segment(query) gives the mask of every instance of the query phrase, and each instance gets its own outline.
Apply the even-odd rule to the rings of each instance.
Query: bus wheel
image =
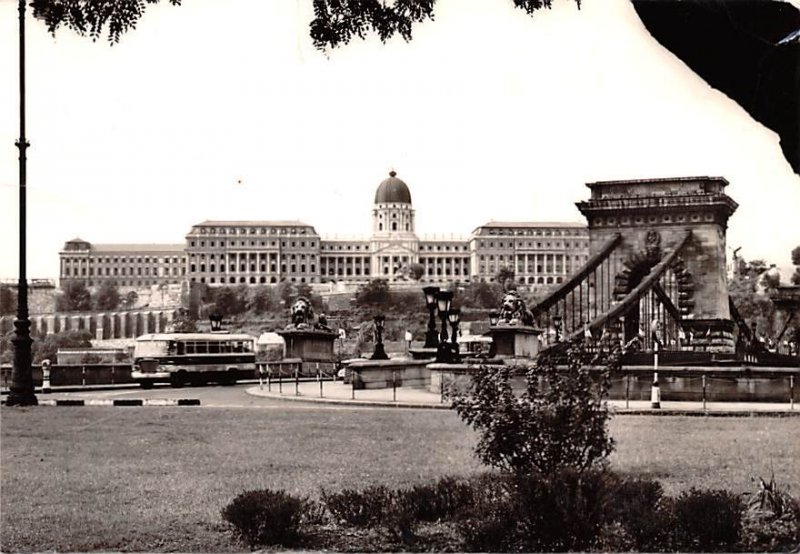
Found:
[[[144,380],[140,381],[140,387],[143,389],[152,389],[154,384],[155,383],[151,380]]]
[[[221,384],[227,386],[235,385],[237,378],[237,374],[236,369],[230,368],[221,379]]]
[[[170,386],[174,388],[178,388],[183,387],[185,381],[185,377],[184,372],[178,372],[170,376]]]

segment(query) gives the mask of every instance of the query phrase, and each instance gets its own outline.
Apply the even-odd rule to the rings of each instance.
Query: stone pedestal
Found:
[[[414,360],[428,360],[435,359],[437,352],[437,348],[426,348],[422,347],[424,348],[410,349],[409,353]]]
[[[727,319],[683,319],[682,324],[687,334],[687,340],[682,349],[698,352],[730,353],[734,352],[735,341],[734,334],[734,322]]]
[[[290,329],[276,332],[284,339],[286,349],[285,354],[285,358],[298,358],[305,362],[330,362],[335,360],[334,351],[334,342],[338,337],[337,333],[330,331],[309,328],[307,329]]]
[[[491,336],[493,340],[493,353],[496,358],[535,358],[538,354],[540,345],[539,336],[542,331],[531,326],[515,325],[509,325],[501,323],[490,328],[487,334]]]
[[[348,364],[354,389],[383,389],[402,386],[424,388],[429,386],[430,380],[430,373],[426,366],[429,364],[429,360],[392,359],[388,360],[360,360]]]

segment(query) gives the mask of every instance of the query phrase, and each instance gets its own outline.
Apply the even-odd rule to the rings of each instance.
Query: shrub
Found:
[[[593,545],[604,523],[609,491],[613,490],[613,476],[604,472],[565,470],[548,476],[528,475],[518,478],[516,485],[516,517],[519,528],[518,547],[528,551],[552,551],[585,550]]]
[[[550,474],[565,468],[572,468],[580,471],[600,465],[613,450],[613,439],[608,435],[607,424],[609,416],[604,400],[608,387],[608,375],[604,373],[598,388],[586,369],[581,368],[576,356],[571,356],[568,370],[558,371],[552,363],[543,363],[527,371],[525,378],[525,389],[519,396],[513,392],[510,380],[513,369],[507,366],[482,366],[475,374],[467,392],[452,392],[452,406],[463,420],[481,435],[475,450],[478,456],[487,465],[519,474],[539,473]]]
[[[800,503],[789,495],[787,491],[780,489],[776,484],[773,476],[769,482],[760,479],[760,486],[757,492],[749,495],[746,514],[743,519],[742,542],[747,549],[753,551],[785,551],[795,549],[800,543]]]
[[[486,480],[481,484],[476,484],[473,493],[474,500],[471,510],[459,521],[458,526],[466,549],[481,551],[550,551],[585,550],[597,544],[599,537],[608,524],[608,505],[612,498],[616,478],[609,473],[596,471],[578,472],[571,469],[559,473],[519,475],[509,479]]]
[[[631,548],[641,551],[652,551],[657,550],[667,544],[669,528],[669,511],[664,509],[664,498],[662,485],[655,481],[639,479],[620,480],[615,486],[608,504],[606,516],[610,522],[607,535],[601,533],[599,546],[604,549],[619,549],[619,547],[614,548],[613,541],[624,538]],[[615,531],[614,526],[619,526],[623,532]],[[608,544],[602,541],[612,541]]]
[[[704,551],[720,551],[728,550],[738,542],[742,527],[743,504],[737,496],[725,490],[710,490],[704,491],[693,489],[683,493],[671,504],[672,518],[670,526],[672,530],[673,546],[681,550]]]
[[[298,539],[298,529],[304,514],[307,504],[305,500],[292,496],[281,490],[277,491],[266,489],[242,492],[221,511],[222,518],[233,526],[237,534],[251,547],[266,545],[278,545],[289,546]]]
[[[384,521],[385,516],[391,507],[396,493],[383,486],[375,486],[360,491],[349,489],[336,493],[330,493],[324,490],[322,492],[322,501],[330,512],[336,519],[355,526],[367,526],[379,524]]]
[[[447,476],[432,484],[417,485],[409,489],[398,491],[398,495],[411,511],[416,520],[431,522],[452,519],[459,512],[469,505],[473,499],[473,487],[470,482]]]

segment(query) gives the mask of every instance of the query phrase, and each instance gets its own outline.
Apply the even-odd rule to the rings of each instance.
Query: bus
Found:
[[[245,334],[213,333],[174,333],[146,334],[138,337],[135,342],[133,358],[132,377],[143,388],[151,388],[155,382],[167,382],[176,387],[186,384],[203,384],[212,381],[222,384],[234,384],[238,378],[254,378],[256,373],[255,337]]]

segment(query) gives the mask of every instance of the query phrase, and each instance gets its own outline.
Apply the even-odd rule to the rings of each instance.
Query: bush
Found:
[[[409,489],[398,491],[398,495],[403,503],[407,505],[413,514],[416,520],[431,522],[452,519],[461,511],[470,505],[474,499],[473,486],[467,481],[447,476],[432,484],[417,485]]]
[[[266,489],[243,492],[231,501],[222,511],[222,518],[233,526],[237,534],[251,547],[266,545],[291,545],[298,539],[298,529],[307,507],[307,501],[288,494],[281,490],[277,491]]]
[[[322,501],[333,516],[337,519],[354,526],[368,526],[381,524],[392,506],[396,493],[383,486],[375,486],[360,491],[349,489],[336,493],[332,493],[322,490]]]
[[[749,551],[787,551],[796,548],[800,543],[800,503],[789,495],[787,491],[780,489],[776,484],[773,476],[768,482],[761,479],[759,490],[749,496],[747,510],[743,520],[742,543]]]
[[[743,504],[737,496],[725,490],[712,490],[704,491],[693,489],[683,493],[671,504],[672,520],[670,524],[675,548],[682,550],[701,551],[723,551],[728,550],[739,541],[742,527]]]
[[[615,485],[607,510],[608,526],[601,534],[599,548],[607,550],[615,550],[627,543],[631,549],[641,551],[655,551],[667,544],[670,527],[669,511],[664,509],[664,498],[662,485],[658,482],[640,479],[622,480]],[[622,544],[616,546],[613,542],[622,540]]]
[[[586,369],[581,368],[576,358],[571,356],[569,368],[564,371],[557,370],[553,364],[538,365],[526,373],[524,390],[519,396],[512,390],[511,379],[513,369],[507,366],[481,366],[474,376],[467,392],[452,392],[452,405],[462,420],[473,427],[480,435],[476,450],[478,457],[488,465],[518,474],[544,473],[549,474],[569,467],[580,471],[601,465],[613,449],[613,439],[608,435],[607,424],[609,416],[604,400],[608,387],[608,373],[604,374],[598,388]]]

